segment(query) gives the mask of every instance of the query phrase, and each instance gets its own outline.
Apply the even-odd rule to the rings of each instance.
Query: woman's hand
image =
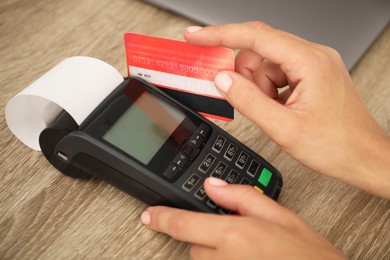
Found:
[[[221,215],[193,212],[160,206],[148,208],[141,216],[142,222],[153,230],[167,234],[178,240],[192,243],[191,253],[192,259],[344,259],[341,253],[305,223],[301,217],[281,206],[266,196],[256,191],[253,187],[245,185],[232,185],[215,178],[208,178],[205,182],[205,188],[209,197],[218,204],[239,213],[239,216]]]
[[[331,48],[307,41],[259,22],[205,27],[189,27],[184,34],[187,41],[195,45],[210,46],[222,46],[241,49],[236,58],[236,71],[226,71],[218,73],[214,81],[219,90],[234,107],[264,130],[264,132],[294,158],[309,167],[323,174],[336,178],[374,194],[390,198],[390,140],[370,115],[361,100],[339,54]],[[279,90],[286,87],[284,91]]]

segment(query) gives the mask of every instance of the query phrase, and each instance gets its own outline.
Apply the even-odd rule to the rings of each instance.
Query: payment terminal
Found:
[[[273,166],[229,134],[211,122],[172,98],[156,87],[138,78],[128,77],[85,119],[79,126],[65,110],[40,134],[39,141],[43,154],[57,169],[66,175],[79,178],[95,176],[104,180],[149,205],[167,205],[191,210],[224,214],[232,214],[229,210],[220,207],[207,197],[203,185],[205,178],[212,176],[223,179],[227,182],[252,186],[259,191],[276,200],[282,188],[282,176]]]

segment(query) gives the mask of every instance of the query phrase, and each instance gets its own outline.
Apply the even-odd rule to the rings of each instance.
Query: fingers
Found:
[[[160,206],[150,207],[142,214],[141,219],[143,223],[153,230],[164,233],[178,240],[179,240],[195,244],[203,245],[211,247],[215,247],[217,243],[221,238],[219,235],[224,233],[220,231],[230,222],[221,222],[220,219],[221,216],[210,214],[195,212]],[[213,229],[213,233],[209,231]]]
[[[237,73],[230,71],[224,71],[217,74],[215,78],[215,84],[224,97],[228,100],[231,105],[259,126],[275,141],[280,145],[284,146],[283,140],[287,135],[286,129],[294,129],[294,127],[289,125],[297,121],[292,117],[296,116],[288,108],[271,99],[253,82]],[[281,122],[283,122],[284,127],[280,127]],[[281,137],[281,140],[276,139]]]
[[[235,71],[242,75],[248,79],[254,82],[271,98],[276,99],[279,97],[278,88],[286,86],[288,83],[287,78],[285,74],[280,68],[280,66],[265,59],[258,54],[253,51],[248,49],[240,50],[235,59]]]
[[[239,52],[236,56],[235,61],[235,70],[242,75],[250,80],[253,80],[253,73],[258,70],[261,66],[263,62],[264,58],[259,55],[252,50],[248,49],[244,49]]]
[[[184,35],[185,39],[192,44],[206,46],[224,46],[229,48],[250,49],[265,58],[277,64],[282,65],[284,71],[289,70],[293,67],[297,67],[294,64],[306,62],[306,59],[302,59],[302,57],[306,57],[308,42],[302,39],[282,31],[273,28],[261,22],[246,22],[248,23],[236,24],[230,24],[218,26],[212,26],[203,28],[197,27],[197,30],[185,30]]]
[[[264,60],[260,68],[253,74],[253,81],[270,97],[274,99],[279,99],[279,95],[278,88],[285,87],[288,83],[286,76],[280,69],[279,65],[270,62],[266,60]]]
[[[141,220],[149,228],[156,231],[164,233],[178,240],[187,242],[198,245],[203,246],[195,250],[198,254],[207,252],[212,253],[212,250],[207,249],[216,249],[228,231],[250,220],[255,220],[259,223],[269,224],[273,223],[282,226],[297,229],[308,227],[301,218],[289,210],[284,208],[264,195],[260,194],[252,187],[243,185],[230,185],[220,179],[214,178],[208,178],[205,182],[205,188],[207,193],[210,198],[223,207],[239,212],[242,216],[224,216],[212,214],[195,212],[161,206],[150,207],[142,213]]]
[[[290,226],[292,221],[296,215],[287,209],[283,207],[268,197],[260,193],[251,186],[245,185],[227,185],[227,183],[218,179],[210,177],[205,180],[205,189],[208,196],[216,203],[222,207],[238,212],[241,216],[249,216],[286,226]]]

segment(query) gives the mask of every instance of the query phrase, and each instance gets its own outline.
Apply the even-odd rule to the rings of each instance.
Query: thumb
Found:
[[[239,74],[233,71],[222,71],[217,74],[214,80],[217,88],[221,93],[233,107],[260,127],[272,138],[280,136],[289,136],[282,131],[288,131],[285,129],[295,129],[291,127],[286,127],[286,124],[292,123],[291,117],[293,114],[288,108],[269,97],[253,82]],[[280,127],[282,123],[284,127]]]
[[[235,211],[243,216],[248,216],[257,218],[274,223],[286,226],[292,226],[297,218],[297,215],[286,208],[283,207],[265,195],[259,193],[254,187],[247,185],[241,185],[229,184],[218,178],[211,177],[206,179],[205,184],[204,182],[206,192],[210,199],[222,207]]]

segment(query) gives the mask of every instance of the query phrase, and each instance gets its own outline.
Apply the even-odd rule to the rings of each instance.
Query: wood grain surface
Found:
[[[74,179],[64,176],[50,165],[40,152],[32,151],[15,138],[7,127],[4,115],[4,108],[7,101],[30,83],[66,57],[81,55],[96,57],[114,66],[125,76],[126,72],[123,34],[129,31],[175,39],[182,39],[182,32],[186,26],[195,25],[192,21],[141,2],[132,0],[1,0],[0,5],[0,129],[1,133],[0,146],[0,259],[189,259],[189,245],[148,230],[140,223],[140,215],[146,205],[105,183],[96,179],[86,181]],[[265,136],[262,131],[238,113],[233,123],[217,123],[222,127],[276,166],[283,174],[285,184],[279,202],[302,216],[314,228],[352,259],[390,259],[390,202],[373,196],[334,180],[319,175],[296,162]],[[370,111],[386,131],[390,134],[390,26],[381,35],[351,72],[353,78]]]

